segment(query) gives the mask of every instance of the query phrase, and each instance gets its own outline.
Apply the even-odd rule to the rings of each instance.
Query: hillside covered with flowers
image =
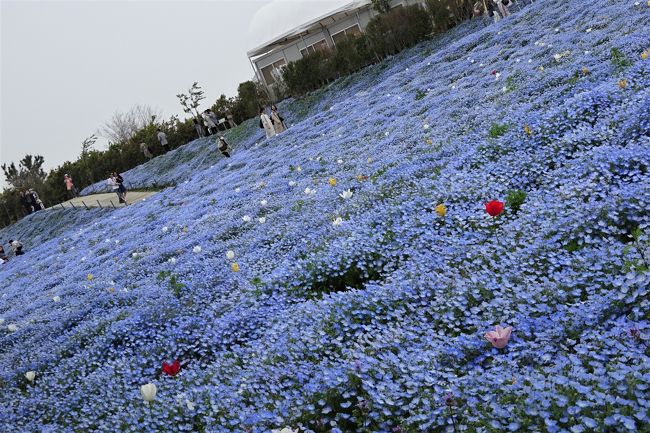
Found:
[[[140,203],[117,210],[39,212],[0,232],[3,240],[19,238],[27,253],[0,266],[0,431],[45,433],[82,432],[266,432],[278,430],[320,433],[385,432],[650,432],[650,247],[650,4],[641,1],[538,1],[493,26],[475,20],[331,86],[309,101],[290,101],[282,106],[294,126],[270,140],[262,140],[255,124],[245,125],[231,136],[232,159],[218,159],[215,144],[199,141],[155,160],[124,176],[133,179],[166,176],[177,184]]]

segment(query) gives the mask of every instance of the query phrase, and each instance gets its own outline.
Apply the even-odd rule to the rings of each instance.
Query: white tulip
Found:
[[[169,227],[166,226],[162,227],[162,231],[163,233],[167,233],[169,229],[167,228]]]
[[[248,215],[244,215],[242,219],[243,219],[244,222],[249,222],[251,221],[251,217]]]
[[[238,188],[235,188],[235,192],[238,193],[240,192],[240,187],[236,187]]]
[[[389,136],[389,132],[387,130],[385,133],[386,138],[387,137]]]
[[[7,327],[7,328],[10,332],[14,332],[18,330],[18,326],[15,324],[9,324]]]
[[[25,375],[26,379],[30,382],[33,382],[35,378],[36,373],[33,371],[29,371],[25,373]]]
[[[55,302],[58,302],[62,299],[58,296],[55,296],[51,299]]]
[[[192,401],[188,400],[186,400],[186,405],[189,410],[193,410],[195,409],[195,405]]]
[[[288,185],[292,187],[296,185],[296,182],[292,180],[288,182]]]
[[[352,191],[349,189],[347,190],[342,192],[340,195],[343,199],[348,199],[352,197],[353,195]]]
[[[139,253],[136,252],[132,253],[132,257],[135,258],[139,257],[138,256],[138,254]]]
[[[338,218],[334,219],[333,224],[335,226],[339,226],[341,225],[343,221],[341,217],[336,217]]]
[[[339,164],[343,164],[343,160],[342,159],[338,159],[337,162]]]
[[[202,251],[201,247],[197,245],[197,246],[194,247],[192,251],[195,253],[200,253]]]
[[[140,387],[141,393],[143,399],[148,402],[152,402],[155,398],[157,392],[157,388],[155,384],[151,383],[147,383],[149,384],[143,385]]]
[[[172,264],[175,264],[176,262],[176,258],[173,257],[169,259],[168,262]]]
[[[296,171],[301,172],[302,170],[301,166],[298,166],[296,169]]]
[[[0,318],[0,325],[4,324],[5,320],[6,319]]]
[[[235,257],[235,252],[231,250],[228,250],[226,254],[227,259],[229,260],[233,260]]]
[[[425,123],[423,126],[424,129],[427,130],[430,128],[430,125]]]
[[[266,221],[266,217],[261,217],[258,219],[259,223],[264,224]]]
[[[312,189],[308,187],[306,189],[305,187],[304,193],[308,195],[312,194]]]
[[[265,207],[268,204],[267,200],[261,200],[260,202],[261,206]]]

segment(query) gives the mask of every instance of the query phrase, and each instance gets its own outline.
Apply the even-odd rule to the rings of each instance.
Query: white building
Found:
[[[346,36],[358,34],[364,31],[371,18],[377,14],[372,7],[372,0],[355,0],[317,18],[311,20],[247,52],[248,57],[259,81],[265,85],[273,96],[273,88],[281,74],[281,69],[290,62],[298,60],[304,56],[317,50],[332,48]],[[415,4],[424,4],[424,0],[391,0],[391,8]]]

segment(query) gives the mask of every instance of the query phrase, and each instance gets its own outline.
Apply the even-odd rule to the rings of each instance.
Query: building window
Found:
[[[331,36],[335,44],[339,43],[348,37],[355,37],[361,34],[360,26],[356,24],[348,28]]]
[[[310,45],[305,48],[300,50],[302,56],[304,57],[317,51],[327,51],[328,49],[329,48],[325,39],[322,39],[314,44]]]
[[[285,59],[281,59],[269,65],[262,68],[261,69],[262,74],[267,85],[273,85],[276,81],[275,77],[282,73],[282,68],[286,63]]]

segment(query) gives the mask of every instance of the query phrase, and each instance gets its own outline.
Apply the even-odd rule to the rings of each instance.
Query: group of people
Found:
[[[266,113],[266,108],[261,106],[260,111],[260,116],[259,127],[265,129],[266,138],[270,138],[282,132],[287,129],[282,116],[278,113],[276,105],[272,105],[270,115]]]
[[[501,19],[510,15],[511,14],[508,7],[511,5],[511,0],[478,0],[473,7],[473,12],[475,17],[480,17],[481,15],[485,15],[493,18],[495,22],[499,21]]]
[[[119,202],[128,205],[126,198],[127,194],[127,190],[124,184],[124,179],[119,173],[115,172],[110,172],[108,177],[107,182],[111,187],[113,192],[115,192],[118,198]]]
[[[27,213],[30,214],[39,210],[45,209],[45,207],[37,192],[30,188],[24,191],[20,191],[20,200]]]
[[[10,239],[8,242],[11,250],[15,256],[18,256],[24,254],[23,247],[22,243],[16,240]],[[9,259],[9,258],[5,251],[4,246],[0,244],[0,264],[6,263]]]
[[[208,137],[215,134],[220,130],[219,125],[223,124],[227,121],[230,128],[233,128],[237,126],[231,113],[227,112],[226,118],[220,121],[217,115],[211,109],[206,109],[201,114],[202,123],[196,118],[192,119],[199,138],[206,137],[206,129]],[[227,129],[225,125],[224,125],[223,130]]]

